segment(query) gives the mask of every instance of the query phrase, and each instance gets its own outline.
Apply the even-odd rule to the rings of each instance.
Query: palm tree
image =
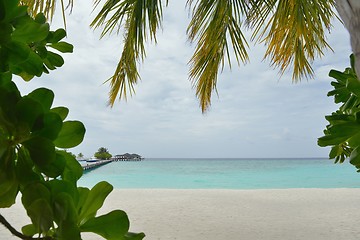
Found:
[[[337,16],[333,9],[336,7],[351,35],[352,45],[355,55],[360,52],[360,47],[356,47],[360,42],[359,32],[359,22],[360,5],[358,0],[210,0],[187,0],[186,4],[191,14],[191,20],[187,29],[188,40],[196,45],[195,51],[189,62],[189,77],[193,84],[203,112],[207,110],[211,103],[211,96],[216,87],[218,76],[226,62],[231,67],[233,61],[230,52],[234,53],[235,62],[239,65],[248,61],[249,40],[258,43],[264,43],[267,47],[264,58],[270,59],[272,65],[279,68],[282,74],[286,69],[291,68],[293,81],[298,81],[304,78],[313,77],[312,61],[317,57],[321,57],[325,49],[331,49],[325,38],[325,34],[331,30],[331,21]],[[113,76],[107,80],[110,82],[109,105],[113,106],[116,99],[125,99],[134,93],[134,86],[140,78],[137,68],[138,62],[143,61],[146,56],[145,41],[152,41],[156,43],[156,34],[161,25],[163,13],[163,7],[168,5],[168,0],[94,0],[94,8],[100,10],[90,25],[94,28],[103,28],[101,37],[114,32],[124,32],[123,39],[124,44],[121,56]],[[29,5],[32,12],[45,12],[50,18],[54,13],[55,0],[23,0],[22,2]],[[246,39],[243,33],[245,29],[252,31],[251,39]],[[64,0],[60,0],[63,13],[65,8]],[[73,0],[68,0],[67,6],[73,7]],[[356,70],[360,72],[360,67]]]

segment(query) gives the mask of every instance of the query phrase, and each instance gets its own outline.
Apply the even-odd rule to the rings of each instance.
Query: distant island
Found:
[[[126,154],[116,155],[111,158],[111,160],[116,161],[140,161],[144,159],[143,157],[137,154],[136,154],[124,153]]]

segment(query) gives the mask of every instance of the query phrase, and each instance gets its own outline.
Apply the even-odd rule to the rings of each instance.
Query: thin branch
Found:
[[[13,235],[24,240],[54,240],[54,238],[49,236],[37,238],[32,238],[34,237],[24,235],[16,230],[14,227],[12,227],[10,223],[0,214],[0,223],[4,225]]]

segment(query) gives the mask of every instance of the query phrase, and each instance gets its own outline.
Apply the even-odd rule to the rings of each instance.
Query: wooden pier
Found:
[[[98,167],[102,166],[111,162],[113,161],[111,160],[98,160],[100,161],[92,162],[88,162],[87,165],[83,165],[82,168],[83,166],[84,171],[91,170]]]

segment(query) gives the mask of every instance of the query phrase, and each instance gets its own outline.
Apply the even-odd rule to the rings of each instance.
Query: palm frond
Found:
[[[231,47],[238,63],[248,61],[248,55],[246,49],[248,46],[247,42],[241,30],[241,16],[243,16],[247,7],[246,1],[230,0],[215,0],[213,1],[199,0],[194,5],[193,0],[188,0],[187,4],[190,8],[193,7],[192,19],[187,30],[188,37],[191,42],[197,41],[195,52],[189,62],[190,66],[189,76],[196,90],[196,94],[199,99],[202,111],[205,112],[209,107],[211,103],[211,99],[212,91],[216,91],[218,72],[223,70],[226,59],[231,68],[231,57],[229,48]]]
[[[33,16],[34,16],[38,13],[43,13],[46,17],[48,19],[51,21],[55,13],[56,7],[58,1],[56,0],[22,0],[19,2],[23,5],[27,5],[28,7],[29,13]],[[74,0],[68,0],[66,6],[64,0],[60,0],[61,8],[62,15],[65,28],[66,28],[66,20],[65,13],[66,9],[70,9],[70,13],[71,12],[73,8]]]
[[[325,38],[325,32],[331,30],[331,19],[337,15],[333,12],[334,6],[334,0],[283,0],[279,1],[275,0],[268,0],[266,1],[260,1],[250,10],[247,22],[249,27],[253,29],[253,33],[252,38],[265,43],[267,47],[265,58],[270,58],[272,65],[279,68],[282,75],[291,64],[293,69],[292,81],[296,81],[313,76],[313,70],[310,63],[317,57],[322,57],[324,49],[331,49]]]
[[[161,0],[107,0],[91,24],[92,28],[103,28],[101,37],[114,32],[118,33],[125,28],[124,41],[124,46],[120,60],[113,76],[108,80],[111,84],[109,104],[112,107],[117,97],[126,99],[128,92],[131,96],[134,91],[134,84],[136,84],[139,78],[137,67],[137,63],[145,58],[146,53],[144,44],[149,38],[156,43],[156,32],[161,27],[162,13],[162,4]],[[101,1],[101,0],[97,0],[93,3],[96,9]]]

